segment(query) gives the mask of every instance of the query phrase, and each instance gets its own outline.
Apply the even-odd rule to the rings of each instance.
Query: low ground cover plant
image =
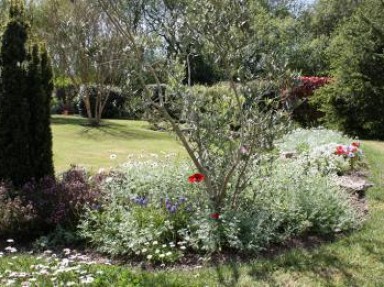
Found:
[[[104,186],[105,194],[101,203],[97,208],[88,208],[79,226],[80,234],[98,250],[111,255],[128,255],[151,263],[158,262],[165,263],[178,261],[188,254],[208,255],[216,252],[227,251],[253,253],[264,249],[273,243],[281,243],[290,238],[308,234],[329,235],[358,227],[359,223],[356,215],[348,200],[348,196],[337,187],[326,174],[317,168],[310,168],[299,158],[290,161],[273,159],[274,155],[264,155],[255,165],[252,178],[242,194],[234,203],[231,187],[234,183],[230,182],[228,196],[220,212],[211,207],[208,194],[202,185],[205,179],[204,175],[194,172],[193,166],[186,164],[170,165],[147,162],[139,165],[125,165],[119,172],[108,177]],[[328,153],[333,154],[336,149],[331,149]]]

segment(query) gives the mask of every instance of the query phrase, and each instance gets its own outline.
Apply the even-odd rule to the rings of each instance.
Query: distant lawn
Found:
[[[52,116],[53,147],[55,168],[57,173],[61,172],[69,168],[71,164],[81,165],[94,172],[101,168],[115,167],[127,161],[129,156],[139,158],[141,154],[145,156],[151,154],[176,153],[179,157],[185,154],[183,148],[176,140],[175,136],[167,132],[161,132],[150,130],[148,123],[141,121],[113,120],[105,120],[99,128],[90,127],[86,125],[87,123],[86,119],[73,116],[56,116]],[[116,155],[115,159],[109,158],[112,154]]]

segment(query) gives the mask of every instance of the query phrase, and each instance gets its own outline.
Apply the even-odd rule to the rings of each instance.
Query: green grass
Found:
[[[90,271],[103,270],[104,275],[100,275],[99,282],[91,286],[232,286],[240,286],[244,287],[253,286],[384,286],[384,195],[383,191],[384,183],[384,142],[365,142],[363,147],[372,172],[372,180],[375,185],[368,193],[369,207],[369,217],[363,228],[332,242],[316,246],[310,249],[298,248],[287,251],[275,256],[265,257],[256,257],[248,263],[240,263],[235,260],[231,263],[214,267],[157,271],[149,272],[122,266],[112,266],[96,265],[88,267]],[[30,265],[37,262],[38,258],[28,255],[21,255],[13,264],[12,269],[29,270]],[[13,260],[9,257],[2,257],[0,261],[0,274],[6,269],[10,268],[9,263]],[[141,131],[137,133],[153,134],[138,123],[134,126]],[[53,286],[47,281],[39,281],[39,286]],[[73,124],[68,126],[73,130],[83,129]],[[133,130],[131,123],[126,122],[128,130]],[[162,135],[167,141],[172,142],[168,135]],[[102,136],[97,131],[98,137]],[[120,152],[124,155],[124,149]]]
[[[86,125],[86,119],[72,116],[53,116],[52,121],[53,143],[54,161],[56,172],[61,172],[69,168],[71,164],[75,164],[86,167],[92,171],[96,171],[100,168],[107,168],[114,167],[127,161],[129,155],[133,155],[137,158],[141,154],[145,155],[166,153],[175,153],[183,157],[184,153],[182,146],[178,143],[173,135],[169,133],[150,130],[148,123],[141,121],[111,120],[105,120],[99,128],[90,127]],[[116,159],[112,160],[110,158],[111,153],[117,155]]]

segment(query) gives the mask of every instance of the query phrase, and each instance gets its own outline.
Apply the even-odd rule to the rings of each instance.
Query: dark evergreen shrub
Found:
[[[324,87],[317,92],[314,101],[325,114],[324,120],[325,124],[331,127],[340,129],[350,135],[374,139],[384,139],[384,56],[384,19],[383,15],[384,3],[380,0],[368,0],[363,2],[351,20],[338,28],[329,49],[333,68],[332,73],[335,80],[329,85]]]
[[[33,170],[31,163],[30,151],[29,132],[30,111],[28,102],[25,96],[27,88],[25,64],[27,60],[27,52],[25,45],[28,38],[28,26],[23,20],[23,13],[21,10],[17,13],[16,7],[11,7],[11,13],[13,16],[9,22],[3,35],[1,51],[0,56],[1,60],[0,105],[0,179],[10,179],[16,184],[20,184],[31,177]]]
[[[0,56],[1,60],[0,103],[0,180],[10,180],[15,186],[19,187],[33,178],[37,179],[54,174],[52,156],[52,138],[50,126],[50,103],[53,86],[52,79],[52,72],[47,53],[36,45],[28,47],[28,36],[30,29],[24,18],[23,5],[21,1],[13,1],[10,10],[10,18],[3,35]]]
[[[55,100],[55,105],[52,109],[53,113],[59,114],[63,114],[66,110],[69,114],[77,114],[78,112],[78,108],[76,99],[77,97],[77,93],[78,93],[77,89],[74,85],[70,84],[66,84],[64,85],[56,85],[54,94]]]

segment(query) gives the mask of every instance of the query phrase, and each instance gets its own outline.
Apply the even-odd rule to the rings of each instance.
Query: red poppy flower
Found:
[[[192,175],[188,178],[188,182],[193,183],[198,183],[204,180],[205,176],[203,174],[199,173],[196,173]]]
[[[218,220],[220,218],[220,214],[216,212],[217,213],[212,213],[210,216],[211,220],[212,219]]]
[[[358,148],[359,146],[360,148],[360,142],[352,142],[351,145]]]

